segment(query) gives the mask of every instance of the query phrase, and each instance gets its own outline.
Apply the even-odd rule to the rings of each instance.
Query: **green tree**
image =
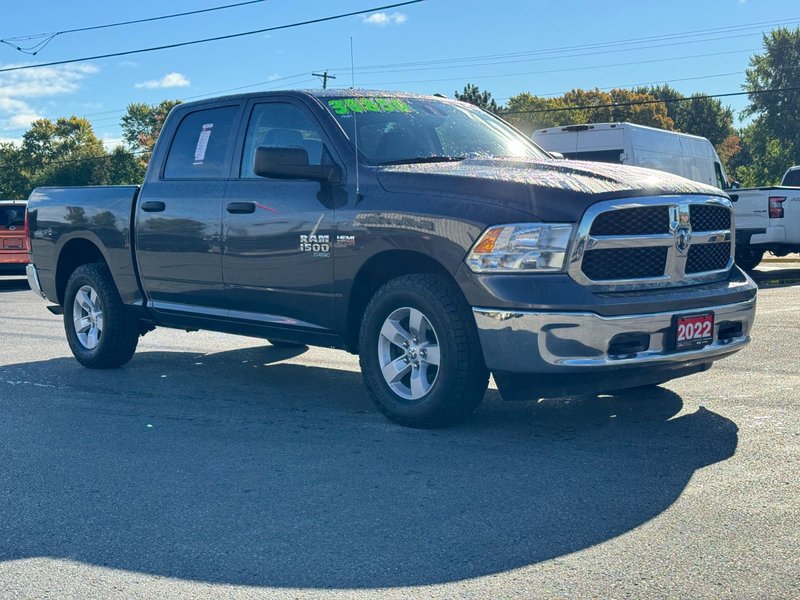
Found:
[[[491,93],[487,91],[481,92],[476,84],[467,84],[462,92],[454,91],[454,97],[459,100],[470,103],[495,114],[499,112],[498,106],[493,98]]]
[[[143,171],[148,162],[154,146],[168,114],[172,108],[181,102],[180,100],[165,100],[158,104],[133,103],[128,106],[126,113],[121,120],[123,139],[128,149],[133,152],[139,154],[139,160]]]
[[[614,89],[610,91],[575,89],[559,97],[549,98],[535,96],[529,93],[522,93],[510,98],[506,108],[500,114],[510,122],[529,135],[533,130],[560,125],[626,121],[649,126],[671,129],[673,124],[663,104],[651,102],[655,99],[648,94],[622,89]]]
[[[18,199],[27,197],[30,187],[30,182],[26,174],[21,167],[24,159],[21,149],[15,145],[10,143],[0,143],[0,199]]]
[[[144,177],[145,171],[145,165],[143,165],[140,156],[133,154],[122,146],[116,146],[107,156],[104,162],[102,173],[102,184],[107,185],[137,185],[141,183]]]
[[[22,176],[28,179],[30,188],[45,185],[59,186],[80,185],[93,185],[102,182],[103,159],[106,154],[102,143],[95,134],[90,123],[85,119],[74,116],[66,118],[60,118],[53,122],[47,119],[41,119],[34,122],[29,130],[23,134],[20,150],[23,158],[18,167],[21,171]]]
[[[687,97],[665,84],[660,86],[639,88],[639,92],[646,93],[660,100],[664,100],[667,113],[672,120],[676,131],[704,137],[710,140],[717,149],[727,138],[735,133],[733,126],[733,110],[729,107],[724,106],[720,100],[713,98],[707,98],[705,93],[696,93]]]
[[[800,29],[777,28],[763,37],[764,52],[751,57],[744,88],[749,94],[749,104],[743,114],[754,119],[742,134],[743,144],[751,158],[751,163],[738,166],[736,174],[740,181],[765,185],[777,183],[788,167],[800,163],[800,90],[800,71],[797,67],[800,63]],[[772,89],[785,90],[763,93],[759,92]]]
[[[527,135],[538,129],[576,123],[575,119],[575,112],[566,109],[562,98],[547,98],[537,96],[524,92],[510,98],[505,108],[500,114],[504,119]]]

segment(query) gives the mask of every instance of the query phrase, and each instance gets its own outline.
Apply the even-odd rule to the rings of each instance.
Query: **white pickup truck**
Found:
[[[791,168],[785,173],[780,186],[728,190],[728,194],[733,202],[736,228],[736,263],[745,270],[752,270],[760,263],[766,251],[778,256],[784,256],[790,253],[800,252],[800,165]]]

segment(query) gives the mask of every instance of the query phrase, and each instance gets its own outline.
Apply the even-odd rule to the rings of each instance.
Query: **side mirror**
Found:
[[[292,147],[259,146],[256,150],[254,160],[254,174],[261,177],[267,177],[281,179],[306,179],[324,182],[337,183],[341,182],[341,173],[336,165],[309,165],[308,154],[304,148]]]
[[[552,151],[548,151],[548,153],[552,158],[560,160],[565,160],[565,158],[563,154],[559,152]]]
[[[730,189],[735,190],[737,190],[741,188],[741,183],[737,181],[733,180],[735,181],[730,182]]]

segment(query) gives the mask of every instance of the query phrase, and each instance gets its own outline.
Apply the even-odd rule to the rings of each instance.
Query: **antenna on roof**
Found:
[[[357,116],[357,111],[353,111],[355,154],[355,163],[356,193],[356,202],[360,202],[360,176],[358,135]],[[352,89],[355,89],[354,60],[353,39],[351,35],[350,40],[351,70]]]

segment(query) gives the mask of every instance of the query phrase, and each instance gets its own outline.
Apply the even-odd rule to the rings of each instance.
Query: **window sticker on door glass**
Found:
[[[211,133],[213,127],[213,123],[203,125],[196,145],[193,164],[198,165],[202,164],[205,158],[206,153]]]
[[[328,101],[329,108],[337,115],[349,115],[353,113],[380,112],[396,112],[407,113],[412,112],[412,108],[405,102],[398,98],[387,98],[380,97],[376,98],[349,98],[333,99]]]

